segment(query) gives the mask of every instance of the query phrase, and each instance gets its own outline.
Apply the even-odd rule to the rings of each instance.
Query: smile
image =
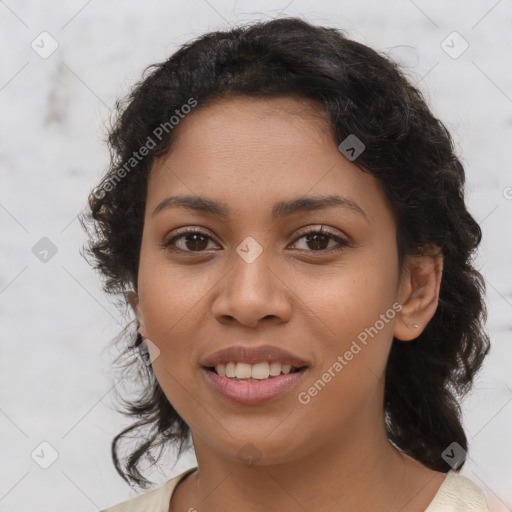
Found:
[[[308,366],[296,368],[276,362],[274,363],[263,362],[254,364],[240,363],[226,363],[228,364],[209,368],[203,367],[202,372],[208,386],[217,393],[233,402],[246,405],[258,405],[276,399],[298,385],[308,371]],[[270,370],[276,375],[271,375]]]

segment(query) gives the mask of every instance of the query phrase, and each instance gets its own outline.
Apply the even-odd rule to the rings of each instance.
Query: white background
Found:
[[[110,110],[117,98],[126,94],[147,65],[166,59],[178,46],[203,33],[254,20],[297,14],[312,22],[346,29],[350,37],[387,53],[406,66],[412,80],[419,83],[433,110],[451,130],[467,172],[467,199],[471,213],[481,224],[484,236],[478,262],[488,284],[489,329],[493,347],[471,396],[464,403],[464,421],[470,443],[470,458],[462,472],[484,488],[494,511],[512,510],[512,375],[511,369],[512,290],[511,253],[512,183],[512,75],[510,64],[512,45],[512,3],[508,0],[478,0],[314,1],[296,0],[252,2],[216,0],[166,1],[6,0],[0,2],[0,309],[1,331],[0,396],[0,511],[89,511],[102,509],[135,495],[114,470],[110,457],[110,439],[131,421],[113,409],[110,341],[132,317],[101,292],[100,280],[78,252],[87,239],[76,217],[85,206],[86,197],[109,162],[103,141]],[[191,453],[175,464],[170,463],[150,476],[157,485],[196,464]],[[30,454],[45,440],[58,451],[58,459],[46,470],[35,463]],[[57,51],[44,60],[30,46],[43,30],[49,32],[59,45]],[[440,45],[455,30],[470,44],[467,50],[455,60]],[[44,264],[31,251],[42,237],[50,238],[58,252]]]

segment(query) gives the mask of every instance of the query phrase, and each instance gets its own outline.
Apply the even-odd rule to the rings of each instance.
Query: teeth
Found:
[[[226,364],[226,377],[231,378],[237,377],[236,376],[236,371],[235,373],[236,368],[236,364],[234,362],[230,362]]]
[[[281,372],[285,374],[289,374],[291,370],[291,365],[287,364],[283,365],[282,364]]]
[[[236,364],[235,374],[236,378],[243,379],[247,379],[252,377],[252,365],[245,363],[240,363],[240,362]]]
[[[270,367],[270,375],[275,376],[279,375],[281,372],[281,364],[278,362],[271,362]]]
[[[260,362],[255,364],[251,364],[239,362],[229,362],[226,364],[220,364],[215,367],[216,372],[220,375],[230,378],[263,380],[283,374],[290,374],[292,367],[290,364],[282,364],[276,361],[274,361],[269,364],[268,362]]]
[[[251,373],[251,377],[254,379],[263,380],[261,379],[266,379],[270,376],[270,371],[268,362],[263,362],[252,365]]]

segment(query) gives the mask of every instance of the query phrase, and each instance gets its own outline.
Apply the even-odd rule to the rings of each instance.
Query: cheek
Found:
[[[187,340],[197,327],[191,320],[195,318],[197,323],[197,314],[204,306],[204,301],[209,289],[215,285],[215,277],[207,267],[199,268],[199,266],[173,265],[163,257],[154,257],[148,256],[144,261],[141,257],[141,266],[139,274],[139,294],[142,314],[149,332],[162,343],[168,343],[185,331]]]
[[[204,306],[203,299],[208,289],[204,280],[183,277],[184,272],[166,269],[160,269],[156,266],[147,265],[141,268],[139,290],[141,312],[144,320],[147,337],[157,346],[160,352],[152,365],[156,378],[169,400],[178,411],[181,401],[188,396],[186,391],[190,386],[192,371],[197,366],[194,356],[200,334],[200,326],[204,323],[201,317]]]
[[[393,262],[392,255],[388,255],[389,261],[370,251],[355,260],[352,265],[339,269],[327,277],[328,286],[316,287],[315,297],[308,303],[310,307],[329,328],[329,335],[324,337],[319,345],[322,349],[318,359],[319,364],[310,381],[312,385],[320,379],[317,388],[311,390],[313,396],[316,392],[324,397],[317,402],[333,400],[342,397],[352,403],[353,408],[374,387],[378,385],[379,378],[383,376],[393,337],[393,328],[398,306],[396,295],[398,272],[389,262]]]
[[[381,408],[380,394],[384,378],[386,365],[393,338],[393,324],[396,312],[391,303],[374,294],[368,289],[366,293],[357,287],[347,288],[337,295],[338,309],[332,306],[333,302],[326,301],[326,305],[331,304],[330,314],[326,320],[334,333],[331,337],[325,338],[318,344],[318,366],[313,368],[311,374],[299,391],[297,398],[298,402],[311,417],[325,418],[325,429],[341,424],[350,424],[351,418],[362,417],[363,410],[372,415],[378,414]]]
[[[394,311],[392,307],[396,299],[398,274],[397,270],[383,259],[367,251],[356,256],[350,264],[344,265],[334,269],[317,282],[314,293],[307,299],[312,309],[318,312],[320,319],[325,316],[327,324],[331,327],[332,333],[337,339],[350,340],[366,329],[374,325],[381,315],[392,309],[388,316],[394,317]],[[392,322],[388,321],[380,330],[392,333]],[[307,282],[303,291],[303,296],[307,297],[306,288],[313,283]],[[390,257],[389,261],[395,261]]]

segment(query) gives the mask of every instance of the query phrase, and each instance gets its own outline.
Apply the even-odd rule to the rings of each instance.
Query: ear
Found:
[[[125,292],[125,298],[132,308],[135,314],[137,321],[138,326],[138,330],[144,339],[146,337],[144,333],[145,331],[145,327],[142,315],[140,311],[139,302],[139,298],[137,293],[132,291],[127,291],[129,292]]]
[[[398,293],[398,299],[403,308],[397,313],[394,329],[394,337],[403,341],[409,341],[418,337],[435,314],[437,307],[443,267],[443,258],[441,250],[437,247],[431,247],[427,255],[423,250],[420,254],[406,256]]]

